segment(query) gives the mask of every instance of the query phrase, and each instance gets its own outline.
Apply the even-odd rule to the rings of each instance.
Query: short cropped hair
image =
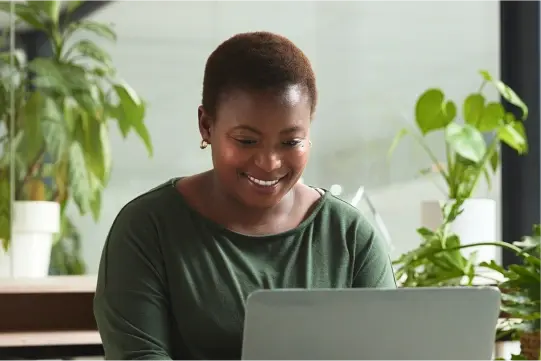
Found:
[[[315,76],[310,62],[304,53],[290,40],[280,35],[262,31],[237,34],[222,43],[212,52],[207,61],[204,74],[202,98],[202,104],[205,110],[214,116],[221,97],[231,90],[278,91],[284,90],[290,85],[301,85],[310,97],[312,114],[314,113],[317,101],[317,92]]]

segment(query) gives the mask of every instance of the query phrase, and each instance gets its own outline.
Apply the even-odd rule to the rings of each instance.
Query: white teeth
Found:
[[[272,186],[278,183],[279,179],[270,181],[266,181],[257,179],[249,175],[247,175],[248,179],[253,182],[259,185],[266,186]]]

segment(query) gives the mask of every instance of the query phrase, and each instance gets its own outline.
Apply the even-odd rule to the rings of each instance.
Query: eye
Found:
[[[283,144],[289,147],[294,147],[300,145],[302,142],[302,140],[293,140],[289,141],[283,142]]]
[[[235,139],[237,142],[243,145],[252,145],[256,143],[256,141],[255,140],[245,139]]]

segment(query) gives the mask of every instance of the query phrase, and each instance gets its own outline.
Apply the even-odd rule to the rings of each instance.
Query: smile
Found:
[[[246,176],[251,182],[256,184],[257,185],[267,187],[271,187],[275,185],[279,182],[281,178],[269,181],[263,180],[258,179],[246,174]]]

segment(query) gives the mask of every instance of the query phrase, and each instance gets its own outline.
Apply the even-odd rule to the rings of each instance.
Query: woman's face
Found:
[[[202,137],[211,144],[214,169],[222,186],[227,193],[248,207],[267,208],[276,205],[298,181],[308,161],[310,147],[309,142],[309,134],[311,119],[311,102],[305,91],[300,86],[291,86],[281,93],[265,92],[232,91],[222,98],[218,105],[215,119],[210,118],[201,107],[199,111],[199,124]]]

